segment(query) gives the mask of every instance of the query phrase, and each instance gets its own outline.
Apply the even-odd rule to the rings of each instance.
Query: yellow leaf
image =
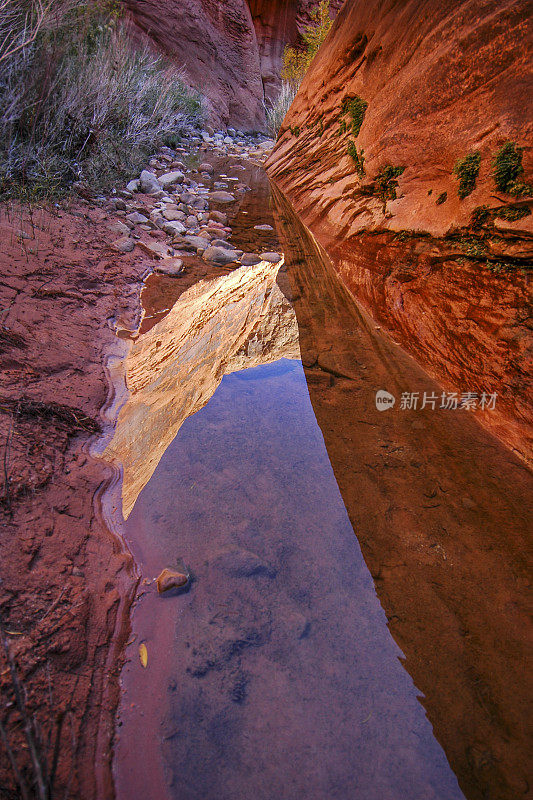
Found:
[[[139,654],[141,665],[145,668],[147,667],[148,661],[148,653],[146,645],[142,642],[139,647]]]

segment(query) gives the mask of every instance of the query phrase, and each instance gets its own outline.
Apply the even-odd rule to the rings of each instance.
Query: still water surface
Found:
[[[129,392],[107,455],[124,465],[122,504],[125,536],[146,583],[133,615],[134,640],[124,672],[115,762],[118,798],[200,800],[283,799],[396,800],[528,797],[524,693],[517,685],[527,643],[519,627],[523,618],[528,494],[524,468],[472,420],[393,414],[385,421],[374,405],[376,389],[439,388],[366,317],[337,282],[320,251],[277,196],[277,218],[286,265],[263,264],[204,279],[179,296],[169,311],[134,341],[124,366]],[[250,225],[271,220],[265,180],[259,169],[247,177],[254,188],[234,223],[235,242],[251,250]],[[182,558],[194,577],[188,593],[159,598],[152,581],[164,566],[174,566]],[[137,647],[146,644],[149,666],[142,668]],[[503,525],[512,542],[509,547],[497,538]],[[517,487],[501,493],[496,476]]]

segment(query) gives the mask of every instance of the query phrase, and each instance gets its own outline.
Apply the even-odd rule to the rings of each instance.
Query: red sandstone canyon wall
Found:
[[[295,45],[300,41],[299,33],[310,20],[310,12],[317,4],[316,0],[160,0],[124,0],[137,27],[183,69],[189,82],[205,96],[212,124],[218,125],[230,125],[247,130],[266,130],[265,104],[275,99],[281,82],[280,78],[282,53],[287,44]],[[343,0],[331,0],[331,11],[336,11]]]
[[[529,52],[533,4],[527,0],[346,0],[283,125],[266,169],[331,258],[349,291],[444,385],[463,391],[498,391],[498,408],[483,420],[500,437],[527,459],[533,453],[530,422],[531,392],[530,266],[533,254],[532,189],[517,197],[496,189],[493,163],[497,150],[509,140],[524,149],[522,182],[531,184],[533,124],[527,108],[533,85]],[[480,170],[472,193],[460,199],[454,165],[474,150],[480,154]],[[358,132],[346,107],[358,98],[367,103]],[[387,183],[382,180],[387,166],[404,170]],[[477,221],[471,215],[482,206],[488,207]]]

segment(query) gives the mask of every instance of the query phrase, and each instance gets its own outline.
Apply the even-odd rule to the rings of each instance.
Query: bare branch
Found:
[[[8,59],[34,42],[52,5],[52,0],[45,3],[41,0],[32,0],[32,9],[26,13],[22,27],[17,32],[17,26],[13,25],[11,30],[0,44],[0,63]],[[11,17],[13,23],[21,18],[21,10],[15,7],[19,0],[0,0],[0,14],[5,14]]]
[[[22,800],[29,800],[29,792],[25,781],[21,774],[19,769],[11,747],[9,743],[5,729],[1,719],[0,720],[0,738],[1,738],[7,753],[9,760],[17,786],[21,794]]]

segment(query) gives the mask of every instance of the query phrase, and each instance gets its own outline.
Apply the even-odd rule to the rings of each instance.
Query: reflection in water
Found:
[[[166,317],[134,342],[125,364],[127,385],[129,396],[120,413],[115,434],[104,455],[108,460],[117,459],[123,466],[123,516],[127,519],[140,492],[152,475],[162,455],[176,435],[184,420],[206,404],[225,374],[284,358],[299,358],[297,325],[294,313],[276,283],[279,265],[262,262],[254,267],[243,267],[217,279],[199,282],[180,297]]]
[[[375,405],[375,391],[384,388],[399,398],[402,391],[440,392],[411,358],[379,333],[338,282],[326,256],[295,217],[285,199],[274,187],[277,215],[287,270],[279,279],[298,317],[301,352],[313,405],[342,496],[394,636],[406,655],[405,665],[423,695],[429,718],[468,799],[513,800],[532,796],[533,784],[529,776],[532,733],[530,656],[531,650],[530,584],[531,566],[531,474],[525,466],[463,411],[401,411],[398,403],[393,411],[379,412]]]
[[[179,800],[325,800],[461,800],[462,795],[417,697],[417,692],[401,663],[343,504],[313,411],[301,362],[284,360],[225,376],[208,404],[183,424],[136,503],[125,527],[144,575],[155,576],[162,565],[182,556],[196,578],[188,595],[164,598],[147,592],[135,612],[134,628],[138,638],[124,676],[125,692],[117,754],[118,800],[140,797]],[[146,670],[138,663],[138,642],[145,642],[150,659]],[[157,776],[166,770],[169,788],[157,787]],[[163,768],[150,753],[154,745],[162,755]]]

